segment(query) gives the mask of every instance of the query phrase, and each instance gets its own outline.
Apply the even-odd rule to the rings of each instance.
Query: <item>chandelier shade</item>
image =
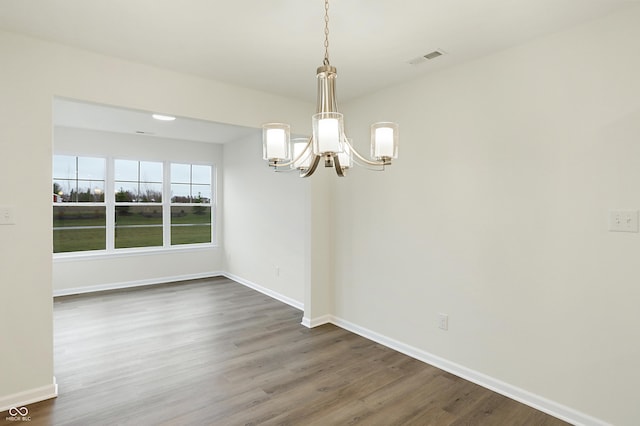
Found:
[[[377,160],[390,159],[397,159],[398,143],[398,126],[396,123],[386,122],[380,122],[378,123],[374,123],[371,127],[371,157]]]
[[[271,161],[281,161],[289,159],[290,131],[290,126],[282,123],[269,123],[264,125],[263,126],[263,159]]]
[[[330,64],[328,51],[329,41],[329,19],[328,15],[329,3],[325,0],[325,32],[325,53],[323,64],[316,69],[317,87],[317,101],[316,112],[312,117],[312,136],[308,138],[297,138],[290,141],[290,127],[285,123],[268,123],[263,125],[263,157],[274,170],[299,170],[301,178],[311,176],[316,170],[321,159],[326,167],[334,167],[339,177],[344,177],[346,170],[352,168],[354,164],[378,170],[382,170],[398,157],[398,124],[390,122],[379,122],[371,126],[371,160],[366,159],[355,150],[352,139],[347,138],[344,129],[344,115],[338,111],[336,89],[337,69]]]
[[[344,144],[344,149],[342,153],[338,153],[339,163],[342,168],[345,169],[351,168],[353,164],[353,157],[350,146],[351,141],[349,139],[345,139],[347,143]]]
[[[291,140],[292,154],[294,161],[291,162],[291,169],[305,170],[310,168],[312,160],[314,156],[309,148],[309,138],[296,138]]]
[[[320,112],[312,116],[313,140],[313,152],[317,155],[325,155],[333,153],[340,153],[344,151],[343,144],[343,140],[345,139],[343,114],[336,112]]]

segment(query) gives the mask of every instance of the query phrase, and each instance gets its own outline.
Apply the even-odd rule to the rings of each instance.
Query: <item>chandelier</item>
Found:
[[[344,132],[344,119],[337,107],[335,83],[337,75],[336,68],[330,65],[328,52],[329,44],[329,1],[325,0],[324,58],[322,66],[318,67],[316,73],[318,85],[316,114],[312,115],[312,137],[290,139],[290,125],[282,123],[268,123],[263,125],[263,157],[274,170],[299,170],[301,178],[311,176],[323,159],[325,167],[334,167],[338,176],[344,177],[346,171],[355,164],[384,171],[384,167],[391,164],[391,160],[397,158],[398,146],[398,124],[389,122],[379,122],[371,125],[371,160],[365,158],[354,149],[351,139],[347,138]]]

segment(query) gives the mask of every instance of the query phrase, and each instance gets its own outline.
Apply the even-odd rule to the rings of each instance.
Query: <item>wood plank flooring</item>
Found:
[[[55,351],[55,371],[60,393],[58,398],[28,406],[32,425],[248,425],[561,425],[566,423],[330,324],[310,330],[300,325],[301,312],[225,278],[217,278],[135,289],[56,298],[54,303]]]

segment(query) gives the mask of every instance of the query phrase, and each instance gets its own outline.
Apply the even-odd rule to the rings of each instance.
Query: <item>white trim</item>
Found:
[[[222,275],[232,280],[273,298],[291,306],[299,310],[304,310],[304,304],[287,296],[281,294],[265,287],[259,285],[250,281],[225,271]]]
[[[112,251],[102,250],[62,253],[57,253],[53,254],[53,263],[73,262],[89,260],[97,260],[127,257],[157,255],[186,252],[217,249],[221,248],[213,243],[203,243],[201,244],[192,244],[178,245],[167,247],[150,247],[138,248],[116,249]]]
[[[323,315],[323,316],[311,319],[307,317],[303,317],[301,324],[306,327],[308,328],[312,328],[320,326],[325,324],[332,323],[333,323],[333,317],[330,315]]]
[[[376,342],[409,356],[443,370],[488,389],[577,426],[610,426],[610,424],[581,412],[517,387],[432,354],[383,335],[340,318],[331,315],[330,322],[337,326]]]
[[[88,293],[102,291],[128,288],[145,286],[169,283],[190,280],[222,276],[226,276],[223,272],[215,271],[211,272],[193,274],[167,277],[154,278],[142,280],[114,283],[104,284],[92,286],[64,289],[58,289],[53,291],[53,297],[63,296]]]
[[[30,404],[53,398],[58,397],[58,388],[55,377],[53,377],[53,383],[51,384],[6,396],[0,398],[0,412],[8,410],[13,407],[21,407]]]

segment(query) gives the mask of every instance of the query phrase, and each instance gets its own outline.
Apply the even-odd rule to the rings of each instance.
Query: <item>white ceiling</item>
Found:
[[[0,0],[0,28],[67,44],[106,54],[313,102],[316,93],[315,70],[323,62],[324,8],[321,0]],[[491,53],[614,11],[639,1],[632,0],[330,0],[330,62],[339,69],[338,97],[345,101],[402,81],[415,78],[430,71]],[[417,66],[408,65],[409,60],[441,48],[447,55]]]
[[[323,63],[324,9],[322,0],[24,0],[0,0],[0,28],[66,44],[105,54],[312,102],[316,94],[315,69]],[[330,63],[338,68],[338,101],[349,100],[445,67],[471,60],[636,4],[638,0],[330,0]],[[447,52],[443,57],[410,66],[409,61],[437,49]]]
[[[141,111],[83,102],[67,99],[55,98],[53,102],[53,124],[57,126],[97,130],[129,134],[141,134],[157,137],[213,143],[228,143],[252,135],[259,135],[261,130],[257,129],[194,119],[183,117],[178,117],[173,121],[158,121],[151,116],[153,112]]]

